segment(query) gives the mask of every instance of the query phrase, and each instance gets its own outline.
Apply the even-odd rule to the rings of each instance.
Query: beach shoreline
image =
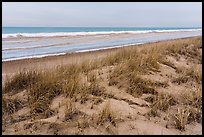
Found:
[[[179,32],[181,31],[175,32],[159,32],[143,33],[133,34],[129,33],[113,34],[108,34],[104,35],[100,34],[94,35],[71,36],[61,37],[56,36],[54,37],[17,37],[6,39],[2,38],[2,61],[17,60],[27,58],[39,58],[45,56],[50,56],[76,52],[84,52],[94,50],[105,49],[131,45],[135,44],[139,44],[153,42],[168,40],[182,38],[186,38],[194,36],[198,36],[202,35],[200,29],[199,31]]]

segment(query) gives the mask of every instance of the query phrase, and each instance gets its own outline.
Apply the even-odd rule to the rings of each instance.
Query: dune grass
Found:
[[[177,113],[174,115],[175,123],[176,128],[182,131],[186,131],[185,130],[188,120],[189,114],[190,114],[188,110],[189,109],[182,109],[178,108]]]
[[[12,114],[16,111],[22,108],[23,106],[23,102],[18,99],[11,99],[3,97],[2,100],[2,115]]]
[[[170,107],[177,104],[177,103],[173,96],[169,94],[160,93],[156,95],[155,95],[153,99],[152,100],[152,104],[150,106],[150,111],[148,115],[152,116],[156,117],[154,116],[159,116],[159,111],[163,111],[164,112],[168,110],[169,108]]]
[[[174,83],[178,83],[180,86],[180,84],[187,83],[189,81],[193,81],[199,84],[203,83],[202,82],[202,70],[200,69],[193,68],[193,65],[191,68],[187,69],[184,68],[180,69],[182,68],[177,69],[177,71],[179,74],[179,76],[175,78],[172,82]]]
[[[74,102],[68,101],[70,102],[67,102],[66,106],[65,115],[65,119],[66,121],[71,120],[73,120],[75,116],[79,114],[81,112],[78,110],[77,109],[73,103]]]
[[[22,71],[18,73],[13,76],[12,79],[8,79],[5,83],[5,84],[3,88],[3,93],[13,92],[13,93],[15,92],[16,93],[27,88],[42,78],[40,74],[36,71],[30,71],[22,72]]]
[[[103,108],[98,115],[97,119],[96,120],[97,125],[101,125],[105,123],[106,122],[108,122],[115,126],[116,126],[117,120],[118,119],[118,115],[114,112],[112,111],[110,107],[110,103],[109,102],[105,104]]]

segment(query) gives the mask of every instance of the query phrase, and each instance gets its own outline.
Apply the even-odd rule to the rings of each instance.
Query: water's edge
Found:
[[[2,62],[5,62],[19,60],[27,59],[38,58],[42,58],[50,56],[56,56],[69,54],[74,53],[88,52],[97,51],[109,49],[113,49],[122,47],[131,46],[143,45],[144,44],[158,42],[171,40],[182,39],[196,37],[201,36],[203,35],[197,35],[195,36],[189,36],[176,38],[172,38],[160,40],[154,40],[141,43],[133,43],[127,44],[113,45],[110,47],[97,48],[93,49],[81,50],[69,52],[57,53],[49,54],[41,55],[29,56],[16,58],[2,59]]]

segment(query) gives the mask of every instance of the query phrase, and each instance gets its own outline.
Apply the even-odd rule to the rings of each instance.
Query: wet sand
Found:
[[[71,36],[67,36],[59,37],[61,36],[43,37],[23,37],[3,38],[2,41],[2,61],[17,60],[17,59],[28,58],[32,58],[45,56],[50,55],[59,55],[61,54],[77,52],[94,50],[99,49],[104,49],[111,48],[123,45],[127,46],[127,45],[131,44],[152,42],[180,38],[196,36],[202,35],[201,31],[196,31],[188,32],[182,31],[180,32],[170,32],[154,33],[156,32],[149,33],[129,34],[131,33],[111,34],[103,34],[91,35]]]

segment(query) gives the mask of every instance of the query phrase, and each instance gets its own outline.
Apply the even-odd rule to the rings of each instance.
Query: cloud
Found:
[[[187,3],[189,2],[176,3],[157,2],[151,3],[152,2],[146,3],[136,2],[132,3],[128,2],[120,2],[116,3],[110,2],[104,2],[102,3],[98,2],[94,3],[86,2],[87,3],[79,2],[75,3],[71,2],[63,3],[62,2],[56,3],[39,3],[37,2],[25,3],[21,2],[17,3],[8,2],[10,3],[3,2],[2,9],[3,26],[67,26],[87,26],[91,27],[98,26],[127,26],[125,27],[134,26],[153,26],[157,27],[162,26],[177,26],[181,27],[192,26],[202,26],[202,2]]]

